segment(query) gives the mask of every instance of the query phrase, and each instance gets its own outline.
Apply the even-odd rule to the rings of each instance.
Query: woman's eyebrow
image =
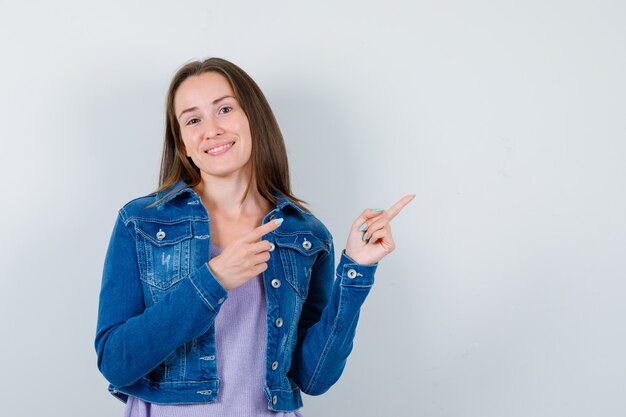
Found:
[[[192,111],[198,110],[198,108],[194,106],[195,107],[191,107],[182,111],[178,117],[179,120],[181,118],[184,113]],[[213,105],[226,98],[235,98],[235,97],[227,95],[217,99],[212,102]]]

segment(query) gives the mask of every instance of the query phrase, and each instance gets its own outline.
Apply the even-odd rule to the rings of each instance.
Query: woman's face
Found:
[[[227,79],[221,74],[214,72],[209,72],[196,76],[191,76],[181,83],[174,97],[174,109],[179,125],[186,153],[202,172],[202,177],[211,176],[227,177],[243,174],[247,180],[252,146],[251,133],[247,117],[239,104]]]

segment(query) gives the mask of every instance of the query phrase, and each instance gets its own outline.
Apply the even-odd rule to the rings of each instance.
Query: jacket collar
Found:
[[[159,203],[160,206],[164,205],[173,199],[181,197],[188,193],[188,198],[198,195],[195,192],[184,180],[180,180],[173,186],[156,194],[157,201],[172,191],[177,190]],[[302,214],[306,212],[300,208],[280,192],[275,192],[274,194],[277,199],[277,203],[276,207],[281,210],[287,205],[292,207]]]

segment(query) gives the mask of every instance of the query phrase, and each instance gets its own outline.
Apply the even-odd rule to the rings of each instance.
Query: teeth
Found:
[[[209,149],[207,152],[213,153],[229,147],[233,145],[234,143],[235,142],[231,142],[231,143],[217,147]]]

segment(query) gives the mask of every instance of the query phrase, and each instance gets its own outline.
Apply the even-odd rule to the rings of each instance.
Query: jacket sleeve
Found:
[[[98,369],[112,385],[120,387],[130,385],[155,368],[180,345],[205,333],[214,321],[227,292],[214,277],[206,263],[185,277],[155,305],[145,308],[137,258],[135,230],[122,208],[118,213],[105,257],[99,302],[95,347]]]
[[[342,251],[339,263],[335,271],[334,258],[334,245],[331,238],[330,251],[320,256],[315,263],[312,270],[308,293],[298,325],[298,335],[290,372],[291,377],[304,393],[311,395],[320,395],[327,391],[339,378],[343,371],[348,356],[352,349],[360,309],[374,282],[374,275],[378,264],[365,265],[355,262]]]

